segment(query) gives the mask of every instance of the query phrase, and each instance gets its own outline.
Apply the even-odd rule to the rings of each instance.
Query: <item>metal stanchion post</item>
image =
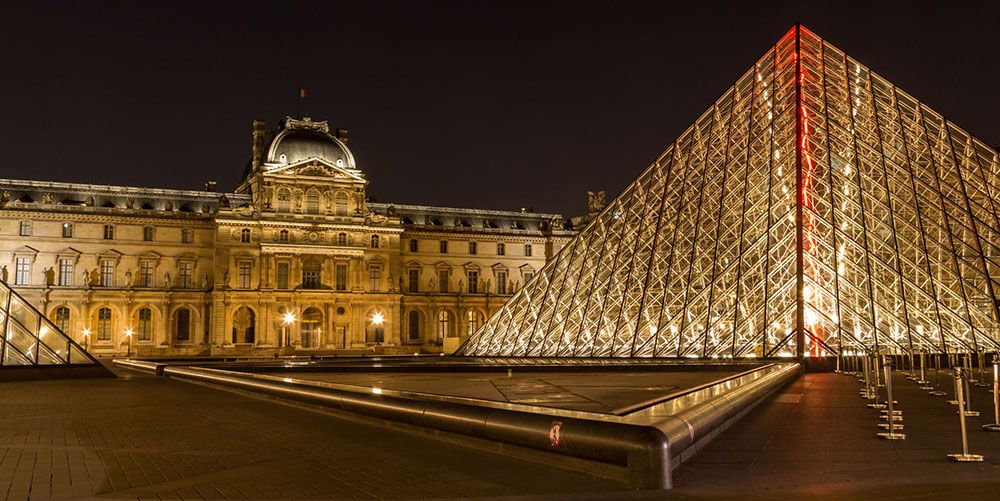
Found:
[[[918,389],[925,390],[929,390],[933,389],[929,384],[926,377],[926,363],[927,363],[925,350],[921,350],[920,355],[920,361],[921,365],[920,370],[920,379],[916,382],[920,385]]]
[[[985,356],[985,352],[977,352],[977,359],[979,370],[979,374],[978,381],[974,386],[981,387],[986,387],[990,386],[986,381],[984,366],[985,362],[984,360]]]
[[[977,379],[973,379],[975,375],[973,371],[972,359],[975,352],[970,350],[966,354],[966,366],[968,377],[967,375],[966,381],[970,383],[977,383],[978,381]]]
[[[879,426],[887,429],[887,432],[877,433],[880,438],[891,440],[902,440],[906,438],[906,435],[895,431],[903,429],[903,425],[894,422],[903,418],[897,415],[893,408],[892,382],[891,378],[892,364],[891,358],[884,361],[885,371],[885,383],[887,395],[887,401],[888,411],[886,416],[887,423],[880,423]]]
[[[939,354],[934,354],[935,372],[935,376],[934,389],[928,392],[929,395],[934,396],[945,396],[946,392],[938,390],[940,384],[941,358]]]
[[[963,384],[960,380],[965,379],[964,370],[960,367],[955,369],[955,383],[957,398],[959,405],[960,427],[962,438],[962,453],[948,455],[950,460],[962,462],[981,462],[984,458],[980,455],[969,454],[968,449],[967,432],[965,420],[963,397]]]
[[[959,396],[961,392],[961,388],[958,387],[962,384],[961,379],[955,379],[956,386],[954,391],[955,399],[949,400],[946,402],[951,405],[959,405],[961,399]],[[963,362],[956,353],[957,362],[956,364],[956,360],[949,360],[949,365],[954,369],[957,364],[959,370],[964,368]],[[961,372],[957,372],[956,374],[961,374]]]
[[[964,416],[974,417],[979,416],[979,412],[972,410],[971,403],[971,394],[970,387],[971,377],[973,373],[971,366],[971,353],[969,353],[966,362],[966,368],[962,378],[964,389]]]
[[[994,358],[993,367],[993,396],[995,416],[995,423],[983,425],[982,428],[987,431],[994,431],[992,432],[1000,431],[1000,385],[998,385],[998,372],[1000,372],[1000,365]]]
[[[860,359],[862,367],[863,375],[864,389],[859,392],[862,397],[866,399],[871,399],[871,382],[869,366],[869,359],[866,357]]]
[[[881,374],[882,368],[881,361],[877,353],[873,355],[874,359],[874,364],[873,368],[874,380],[876,389],[885,386],[881,380]]]

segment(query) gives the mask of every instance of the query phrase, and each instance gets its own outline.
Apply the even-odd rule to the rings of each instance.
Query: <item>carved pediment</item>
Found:
[[[361,177],[349,171],[344,168],[317,158],[313,158],[293,164],[273,168],[267,171],[268,174],[312,176],[319,177],[327,177],[337,179],[364,181]]]

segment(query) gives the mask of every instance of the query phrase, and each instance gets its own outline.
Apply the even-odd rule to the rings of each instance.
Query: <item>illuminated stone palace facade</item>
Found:
[[[268,134],[263,122],[254,122],[252,158],[235,193],[218,193],[210,182],[204,192],[0,179],[0,275],[69,335],[96,354],[184,355],[203,354],[265,355],[318,350],[376,351],[390,353],[436,352],[453,349],[493,313],[575,234],[561,215],[366,202],[367,181],[346,144],[346,130],[331,130],[326,122],[287,118],[279,131]]]

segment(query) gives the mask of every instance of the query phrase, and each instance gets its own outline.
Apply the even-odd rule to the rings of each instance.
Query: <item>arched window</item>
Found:
[[[240,241],[243,243],[249,243],[251,239],[251,233],[250,229],[245,228],[241,230],[241,234]]]
[[[277,202],[276,204],[277,212],[283,213],[287,213],[291,212],[291,195],[289,190],[285,189],[282,189],[277,192]]]
[[[97,317],[97,340],[102,341],[111,341],[112,317],[112,313],[110,308],[104,307],[98,310]]]
[[[411,341],[418,341],[420,338],[420,317],[419,312],[414,310],[408,313],[408,339]]]
[[[306,210],[308,214],[319,214],[320,200],[320,195],[318,190],[312,189],[307,193],[306,198]]]
[[[151,340],[152,320],[152,316],[151,309],[147,308],[143,308],[137,311],[137,340],[142,341],[147,341]]]
[[[279,235],[279,242],[286,243],[289,241],[289,234],[288,230],[280,230]]]
[[[323,316],[321,311],[314,307],[310,307],[303,312],[301,322],[301,347],[306,348],[313,348],[322,346],[322,332]]]
[[[372,235],[371,238],[371,247],[374,248],[379,248],[379,235]]]
[[[55,318],[55,324],[58,329],[64,333],[68,333],[70,328],[70,311],[68,307],[62,306],[57,308],[56,308],[54,316]]]
[[[467,314],[467,335],[471,335],[475,333],[479,328],[482,322],[482,315],[478,312],[474,310],[470,310]]]
[[[337,245],[347,245],[347,234],[345,233],[338,233],[337,238]]]
[[[250,344],[254,343],[255,333],[255,315],[252,309],[244,306],[236,310],[233,315],[232,340],[233,344]]]
[[[348,194],[342,191],[336,194],[335,199],[335,214],[338,216],[348,216]]]
[[[181,343],[190,342],[191,338],[190,334],[191,318],[190,310],[187,308],[180,308],[175,312],[174,333],[174,340]]]
[[[437,340],[440,341],[447,337],[451,337],[451,327],[452,321],[450,312],[446,310],[441,310],[438,315],[438,333]]]
[[[302,287],[306,289],[317,289],[321,288],[321,262],[314,258],[308,258],[302,262]]]

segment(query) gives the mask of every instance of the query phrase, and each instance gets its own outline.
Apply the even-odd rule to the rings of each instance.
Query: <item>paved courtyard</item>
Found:
[[[675,490],[664,492],[630,492],[620,483],[541,463],[521,460],[407,433],[187,383],[119,370],[117,379],[0,383],[0,499],[404,499],[484,497],[518,499],[942,499],[995,499],[1000,489],[1000,435],[980,431],[980,426],[993,420],[988,390],[976,387],[972,405],[984,415],[969,420],[971,450],[986,456],[986,462],[958,464],[947,461],[943,455],[961,450],[955,407],[922,391],[898,374],[894,380],[908,440],[891,442],[875,438],[877,412],[865,407],[854,378],[831,373],[807,374],[768,399],[674,472]],[[941,388],[950,389],[950,379],[943,377]]]
[[[183,382],[118,370],[120,378],[6,383],[0,384],[0,499],[136,498],[205,499],[413,499],[611,491],[624,489],[623,484],[533,462],[527,462],[406,433]]]

